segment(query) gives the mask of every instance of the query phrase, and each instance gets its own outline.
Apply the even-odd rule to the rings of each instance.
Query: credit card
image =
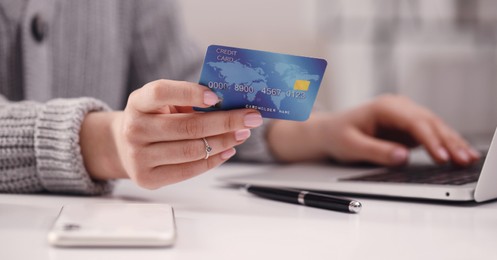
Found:
[[[245,108],[258,109],[263,117],[270,118],[300,121],[307,120],[313,107],[327,64],[326,60],[317,58],[290,55],[278,53],[215,45],[210,45],[207,50],[199,83],[208,87],[217,94],[221,101],[217,104],[208,108],[196,108],[197,111],[206,111],[227,110]]]

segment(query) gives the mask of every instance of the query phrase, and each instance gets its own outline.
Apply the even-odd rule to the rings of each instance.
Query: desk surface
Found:
[[[236,190],[222,187],[215,176],[241,174],[266,167],[232,164],[218,168],[191,180],[154,191],[140,189],[129,181],[120,181],[112,195],[105,197],[79,197],[44,195],[22,195],[0,194],[0,259],[145,259],[149,260],[156,259],[497,259],[497,201],[480,205],[447,205],[367,199],[361,199],[363,208],[360,214],[348,214],[289,204],[258,198]],[[63,249],[53,248],[47,244],[46,235],[61,206],[68,203],[104,202],[117,201],[167,203],[175,208],[178,236],[175,247],[156,249]]]

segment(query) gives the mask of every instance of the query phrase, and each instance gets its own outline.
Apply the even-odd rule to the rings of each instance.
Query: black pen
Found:
[[[350,213],[358,213],[362,206],[360,202],[353,200],[332,196],[325,194],[299,190],[283,188],[265,187],[249,185],[245,185],[245,190],[250,193],[266,198],[290,203],[326,209]]]

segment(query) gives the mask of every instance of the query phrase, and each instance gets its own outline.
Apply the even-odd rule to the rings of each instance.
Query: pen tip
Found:
[[[351,201],[349,204],[349,211],[352,213],[357,213],[361,210],[362,206],[360,202],[356,201]]]

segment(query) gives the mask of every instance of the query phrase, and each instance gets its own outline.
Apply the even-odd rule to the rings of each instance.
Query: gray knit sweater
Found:
[[[177,18],[176,8],[170,0],[0,0],[0,94],[0,184],[0,192],[53,192],[95,195],[110,192],[111,183],[93,181],[85,170],[79,145],[79,133],[82,120],[88,112],[123,108],[130,92],[150,81],[161,78],[197,81],[203,54],[189,42]],[[264,141],[264,129],[258,129],[246,143],[237,149],[239,159],[261,161],[272,160]]]

